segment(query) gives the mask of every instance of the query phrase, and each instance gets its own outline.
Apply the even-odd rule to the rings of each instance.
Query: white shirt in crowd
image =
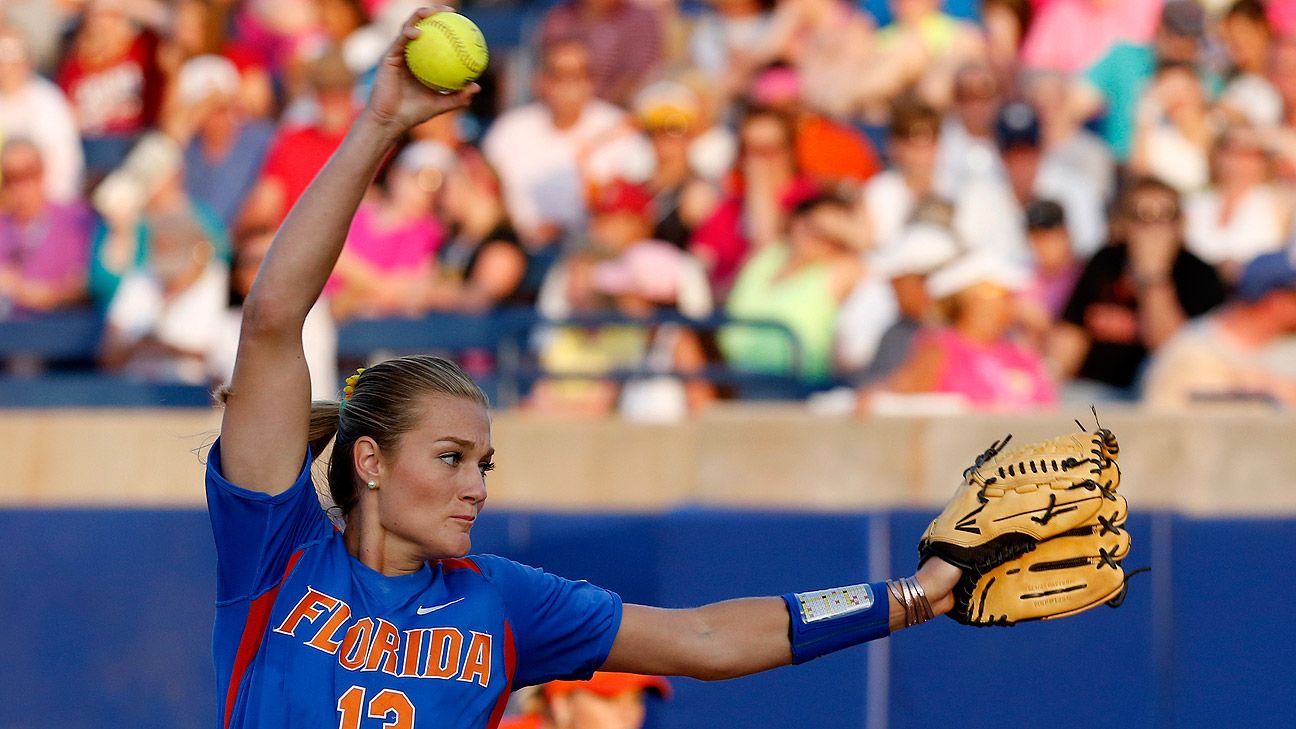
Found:
[[[974,138],[959,120],[948,116],[942,123],[938,138],[933,187],[937,194],[948,200],[955,200],[965,187],[975,181],[985,179],[1003,179],[1006,174],[994,138]]]
[[[13,94],[0,94],[0,135],[3,139],[26,138],[35,144],[42,156],[46,194],[54,202],[67,202],[76,199],[80,191],[84,169],[84,158],[77,126],[73,112],[61,90],[49,81],[35,76]]]
[[[865,185],[862,192],[862,199],[867,215],[873,250],[882,250],[888,248],[898,236],[911,215],[915,202],[915,196],[906,183],[902,174],[896,169],[887,169],[871,178]]]
[[[1025,263],[1030,262],[1031,254],[1026,237],[1024,211],[1008,184],[1001,179],[983,178],[969,183],[955,201],[955,228],[964,242],[972,248],[985,248]],[[1101,194],[1093,182],[1073,168],[1058,166],[1048,167],[1041,165],[1034,181],[1033,194],[1036,198],[1053,200],[1063,208],[1073,250],[1078,258],[1087,259],[1106,242],[1105,206]]]
[[[1227,220],[1223,220],[1222,212],[1224,204],[1223,196],[1216,190],[1208,190],[1190,195],[1185,202],[1184,217],[1187,248],[1206,262],[1217,265],[1225,262],[1243,264],[1259,255],[1281,249],[1286,239],[1287,205],[1278,190],[1268,183],[1250,189],[1234,208]]]
[[[548,222],[569,230],[583,228],[587,216],[586,199],[587,185],[607,183],[617,178],[640,183],[651,173],[654,157],[650,143],[633,125],[627,114],[616,106],[600,100],[592,100],[587,105],[576,124],[566,131],[554,128],[550,111],[543,104],[535,103],[507,111],[495,122],[483,143],[484,155],[500,173],[506,207],[515,226],[525,234]]]

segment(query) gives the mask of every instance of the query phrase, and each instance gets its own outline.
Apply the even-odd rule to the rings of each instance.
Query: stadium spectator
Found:
[[[43,76],[52,76],[61,61],[61,55],[65,50],[65,34],[82,8],[82,3],[64,2],[51,2],[47,0],[7,0],[0,8],[0,25],[17,32],[25,38],[33,65]]]
[[[1030,104],[1014,102],[1002,107],[995,124],[995,138],[1005,174],[1004,178],[983,177],[967,180],[956,200],[955,228],[970,246],[995,249],[1010,257],[1025,258],[1028,253],[1025,237],[1024,207],[1031,200],[1038,197],[1056,200],[1065,209],[1068,232],[1078,255],[1088,257],[1106,241],[1106,223],[1102,196],[1094,182],[1079,169],[1061,165],[1045,166],[1042,134],[1038,117]]]
[[[800,200],[814,194],[816,188],[800,171],[795,152],[795,127],[788,117],[768,109],[752,108],[745,114],[739,128],[739,154],[729,195],[696,230],[690,249],[707,268],[714,290],[721,294],[729,290],[739,267],[751,252],[761,250],[781,238],[786,228],[787,212]]]
[[[954,76],[953,103],[951,111],[945,115],[939,133],[934,188],[937,194],[947,199],[956,199],[966,185],[975,180],[1004,175],[995,142],[995,124],[1002,98],[1002,91],[990,69],[982,64],[972,64],[960,68]]]
[[[792,348],[783,333],[735,325],[722,330],[719,341],[724,357],[734,367],[745,371],[798,374],[809,382],[822,382],[830,376],[839,307],[863,274],[850,206],[840,199],[817,195],[797,204],[791,213],[786,241],[773,243],[756,251],[742,268],[727,301],[727,313],[734,318],[776,321],[790,329],[800,353],[800,372],[793,370]]]
[[[168,25],[165,32],[160,34],[155,60],[166,80],[167,94],[171,93],[181,68],[190,60],[198,56],[218,53],[221,49],[224,33],[222,25],[223,15],[210,3],[205,0],[173,0]]]
[[[679,323],[653,321],[654,315],[688,313],[682,310],[692,305],[702,317],[711,312],[704,272],[688,254],[662,241],[643,240],[630,244],[619,256],[603,260],[577,255],[566,267],[566,295],[573,314],[617,314],[633,322],[588,327],[568,325],[548,331],[539,359],[545,372],[565,379],[543,379],[534,386],[530,407],[551,414],[605,415],[614,412],[626,419],[642,422],[675,422],[702,408],[715,397],[714,389],[703,379],[686,381],[680,376],[701,375],[708,361],[697,333]],[[612,373],[626,374],[620,381],[586,379]]]
[[[1121,40],[1145,43],[1153,37],[1162,0],[1052,0],[1041,5],[1024,43],[1021,59],[1024,67],[1055,70],[1067,74],[1080,72],[1096,62],[1116,43]]]
[[[692,66],[710,81],[710,86],[720,92],[720,97],[726,102],[732,101],[748,87],[749,75],[757,66],[750,59],[754,50],[768,47],[771,38],[773,0],[708,0],[706,7],[695,17],[689,42]]]
[[[604,672],[596,672],[588,681],[554,681],[535,689],[535,693],[526,703],[525,713],[521,716],[508,718],[500,725],[501,729],[641,729],[646,718],[645,699],[652,694],[665,700],[671,697],[670,683],[664,677]]]
[[[1257,0],[1238,0],[1230,6],[1220,21],[1219,32],[1228,56],[1229,66],[1226,70],[1226,84],[1217,101],[1220,110],[1231,116],[1231,121],[1245,123],[1259,127],[1268,127],[1278,124],[1282,118],[1282,97],[1266,77],[1272,55],[1273,35],[1262,3]]]
[[[93,205],[102,218],[92,237],[90,267],[88,284],[92,300],[101,308],[107,306],[122,278],[133,269],[146,266],[150,255],[151,219],[171,216],[186,217],[203,230],[205,239],[219,261],[226,265],[232,259],[228,233],[213,213],[189,197],[183,186],[182,152],[173,139],[158,132],[149,132],[131,151],[125,162],[97,187],[93,196]]]
[[[541,23],[540,40],[542,48],[575,41],[587,49],[589,74],[595,96],[613,103],[627,105],[645,82],[661,60],[664,40],[660,17],[651,9],[631,0],[563,0],[548,11]]]
[[[751,101],[758,106],[775,111],[791,120],[795,131],[795,149],[800,172],[823,189],[855,188],[881,170],[881,165],[876,152],[866,138],[849,126],[836,122],[813,110],[802,102],[802,82],[795,69],[779,65],[762,70],[754,79],[750,94]]]
[[[874,22],[871,16],[847,0],[784,0],[777,5],[768,44],[742,57],[749,72],[776,61],[785,62],[794,68],[801,83],[803,98],[808,107],[835,119],[848,118],[858,107],[857,85],[860,69],[866,67],[873,47]]]
[[[1021,48],[1033,20],[1033,9],[1038,3],[1027,0],[982,0],[980,7],[982,32],[985,38],[986,62],[1002,87],[1010,87],[1015,82],[1019,69],[1018,61]]]
[[[916,335],[908,360],[887,381],[886,390],[899,393],[941,393],[960,397],[971,409],[999,411],[1021,411],[1054,405],[1058,396],[1040,353],[1017,341],[1012,330],[1017,319],[1014,296],[1026,283],[1027,273],[999,255],[977,250],[949,263],[927,279],[928,294],[937,302],[947,326],[924,329]]]
[[[664,81],[649,85],[637,96],[634,112],[653,149],[654,161],[652,174],[644,183],[653,197],[656,218],[653,237],[673,244],[682,249],[687,248],[695,228],[712,213],[719,202],[719,179],[727,172],[736,151],[736,140],[727,128],[708,125],[700,95],[683,83]]]
[[[341,142],[356,112],[353,95],[354,78],[339,52],[330,51],[319,57],[310,67],[309,82],[317,112],[314,121],[303,126],[284,126],[277,131],[266,155],[259,180],[249,197],[241,214],[238,228],[260,228],[277,226],[295,201]]]
[[[940,116],[934,108],[910,98],[897,101],[891,113],[889,142],[891,166],[868,181],[863,189],[860,204],[871,249],[879,251],[888,249],[909,218],[916,202],[935,195],[935,169]]]
[[[1132,153],[1129,166],[1132,173],[1159,177],[1183,194],[1203,189],[1209,183],[1209,154],[1214,144],[1216,130],[1212,117],[1212,109],[1201,80],[1193,67],[1185,64],[1164,64],[1158,69],[1139,102]]]
[[[38,146],[43,163],[43,182],[47,196],[53,201],[63,203],[81,199],[84,162],[78,128],[71,108],[61,90],[49,81],[36,74],[30,52],[23,36],[16,31],[0,26],[0,141],[11,138],[27,138]]]
[[[705,383],[684,384],[675,373],[699,373],[707,363],[697,334],[677,324],[652,322],[657,313],[675,313],[702,319],[712,313],[712,302],[704,271],[695,260],[669,243],[649,239],[653,221],[652,198],[641,188],[618,180],[598,191],[589,238],[594,247],[567,257],[550,271],[540,295],[540,311],[550,321],[576,316],[617,314],[643,323],[555,327],[544,336],[539,358],[545,373],[563,378],[541,380],[533,390],[529,406],[541,411],[564,414],[603,415],[615,411],[627,418],[650,421],[673,421],[706,404],[714,395]],[[611,379],[589,379],[614,372],[646,372],[619,383]]]
[[[385,188],[376,190],[360,205],[354,218],[344,247],[324,292],[330,297],[332,316],[340,322],[355,317],[422,314],[428,287],[432,285],[436,270],[436,252],[444,237],[444,229],[433,213],[433,202],[455,163],[453,152],[436,142],[418,142],[405,147],[388,173]]]
[[[1101,138],[1084,127],[1074,113],[1074,85],[1063,75],[1049,71],[1037,71],[1025,75],[1022,84],[1024,97],[1039,118],[1043,156],[1040,162],[1042,176],[1049,179],[1068,179],[1083,178],[1099,195],[1104,204],[1114,196],[1116,180],[1115,160],[1110,150]],[[1095,248],[1105,242],[1100,238],[1092,241]]]
[[[1236,281],[1247,261],[1261,254],[1279,249],[1290,234],[1292,218],[1291,202],[1288,194],[1278,189],[1271,181],[1271,163],[1260,136],[1255,130],[1236,127],[1219,136],[1213,155],[1213,183],[1210,188],[1187,196],[1185,200],[1185,236],[1188,250],[1217,268],[1228,282]]]
[[[1020,320],[1032,346],[1042,349],[1046,346],[1048,334],[1057,323],[1083,269],[1082,260],[1077,257],[1066,226],[1066,211],[1053,200],[1035,199],[1026,206],[1025,215],[1028,239],[1032,254],[1031,276],[1018,297]]]
[[[167,7],[145,0],[89,0],[69,51],[59,69],[58,82],[74,109],[83,143],[88,180],[92,185],[122,162],[138,137],[148,130],[156,121],[162,98],[164,79],[156,62],[158,38],[153,29],[161,27],[167,22]]]
[[[838,361],[846,373],[861,384],[880,382],[891,375],[908,358],[913,338],[921,329],[937,320],[937,309],[925,285],[929,276],[964,253],[967,248],[952,230],[953,207],[940,199],[929,198],[917,202],[909,219],[900,230],[892,244],[873,257],[870,266],[878,279],[885,279],[886,291],[861,298],[862,293],[871,293],[872,289],[858,286],[844,305],[840,315],[837,347]]]
[[[889,0],[892,22],[875,33],[875,49],[868,64],[860,69],[858,91],[866,108],[885,103],[911,89],[920,97],[938,106],[947,106],[952,94],[953,78],[957,70],[967,64],[984,62],[986,58],[986,40],[977,26],[944,13],[938,0]]]
[[[445,244],[439,249],[436,280],[428,289],[425,305],[434,310],[480,311],[497,306],[520,306],[534,304],[538,284],[529,273],[530,266],[527,254],[505,211],[497,176],[477,151],[466,150],[461,152],[442,189],[440,210],[450,230]]]
[[[207,357],[224,317],[228,298],[229,269],[216,255],[202,228],[186,215],[172,213],[148,219],[150,255],[146,263],[124,275],[108,306],[100,358],[103,368],[149,381],[203,384],[208,381]]]
[[[184,145],[184,184],[189,195],[212,211],[227,229],[233,229],[244,204],[255,185],[273,134],[273,128],[267,122],[246,118],[239,104],[240,76],[234,63],[220,56],[202,55],[187,61],[178,73],[176,93],[177,103],[168,113],[169,118],[163,126]]]
[[[209,381],[218,386],[227,385],[232,377],[242,321],[242,304],[251,288],[261,264],[273,241],[274,231],[253,231],[237,242],[233,265],[230,272],[228,304],[216,326],[206,357],[207,374]],[[338,390],[337,337],[336,327],[329,313],[327,299],[320,299],[312,307],[306,317],[302,334],[303,351],[310,375],[312,399],[326,399],[336,396]]]
[[[0,148],[0,317],[12,312],[45,312],[79,303],[85,296],[90,227],[92,223],[89,211],[81,202],[54,202],[47,194],[44,179],[49,173],[44,166],[41,152],[35,143],[11,137]]]
[[[648,142],[636,129],[630,116],[615,106],[594,96],[589,53],[579,42],[563,41],[551,44],[543,51],[542,66],[536,79],[537,102],[505,111],[495,122],[483,143],[484,154],[501,177],[508,213],[526,245],[540,249],[564,236],[579,236],[586,224],[586,191],[620,177],[642,182],[651,167],[652,151]]]
[[[232,26],[242,46],[255,54],[256,63],[268,69],[273,76],[281,76],[308,53],[311,48],[324,44],[325,33],[321,21],[319,3],[312,0],[251,0],[239,4],[234,11]]]
[[[1096,62],[1085,68],[1075,88],[1074,112],[1078,120],[1099,116],[1099,130],[1119,162],[1128,161],[1132,150],[1140,99],[1159,65],[1166,63],[1197,65],[1204,45],[1205,18],[1201,7],[1193,0],[1170,0],[1162,7],[1160,20],[1151,43],[1130,39],[1118,41]]]
[[[1084,269],[1049,344],[1051,358],[1062,379],[1079,378],[1069,389],[1079,399],[1128,399],[1136,395],[1133,389],[1147,356],[1168,341],[1190,319],[1205,313],[1224,300],[1224,285],[1213,268],[1183,248],[1183,223],[1177,190],[1154,178],[1141,178],[1132,183],[1121,206],[1120,240],[1096,253]]]
[[[1222,309],[1190,324],[1164,345],[1150,364],[1145,384],[1145,404],[1152,408],[1179,409],[1224,403],[1258,403],[1287,410],[1296,409],[1296,376],[1273,367],[1267,357],[1281,338],[1296,334],[1296,262],[1291,251],[1278,251],[1258,256],[1246,265],[1232,301]]]

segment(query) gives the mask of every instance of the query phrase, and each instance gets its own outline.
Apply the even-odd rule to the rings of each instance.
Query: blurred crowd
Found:
[[[1296,406],[1296,0],[985,0],[946,7],[938,0],[706,0],[562,0],[551,6],[517,6],[522,43],[492,46],[491,65],[471,108],[415,127],[380,171],[353,221],[344,251],[304,334],[317,397],[337,392],[336,326],[355,319],[529,307],[550,322],[530,343],[545,376],[530,391],[525,406],[548,412],[673,420],[733,393],[707,374],[726,370],[798,378],[824,407],[871,412],[925,408],[1005,411],[1119,401],[1169,409],[1227,404],[1286,409]],[[98,367],[156,381],[219,383],[229,377],[239,330],[239,307],[281,220],[342,139],[364,101],[374,65],[415,3],[404,0],[0,0],[0,319],[93,305],[106,321]]]

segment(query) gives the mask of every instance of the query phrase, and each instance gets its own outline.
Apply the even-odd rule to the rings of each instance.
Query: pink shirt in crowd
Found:
[[[436,219],[429,215],[420,217],[394,228],[384,228],[379,224],[376,203],[362,203],[353,220],[344,248],[344,254],[359,258],[367,264],[385,273],[410,272],[433,259],[444,237],[443,228]],[[340,284],[336,276],[331,277],[325,289],[325,293],[333,293]]]
[[[943,366],[937,381],[937,392],[963,395],[974,408],[985,410],[1016,410],[1051,405],[1057,402],[1057,393],[1046,373],[1041,358],[1026,348],[1006,339],[987,345],[973,341],[952,329],[940,329],[921,333],[917,346],[934,345],[943,353]]]
[[[1026,68],[1049,69],[1068,74],[1081,72],[1095,63],[1119,40],[1142,45],[1151,41],[1159,20],[1163,0],[1053,0],[1042,7],[1023,44],[1022,63]]]

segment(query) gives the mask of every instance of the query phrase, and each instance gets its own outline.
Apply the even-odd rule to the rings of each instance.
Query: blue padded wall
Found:
[[[1125,607],[1007,629],[971,629],[946,620],[886,639],[870,661],[870,648],[856,648],[801,667],[715,684],[676,679],[676,700],[650,709],[649,729],[719,726],[831,726],[906,729],[1050,726],[1054,729],[1083,729],[1112,724],[1165,729],[1287,724],[1296,713],[1296,635],[1285,608],[1296,600],[1296,584],[1282,576],[1283,559],[1296,552],[1296,520],[1187,519],[1162,513],[1132,518],[1134,552],[1126,566],[1153,566],[1152,574],[1135,577]],[[215,726],[210,650],[214,565],[209,525],[202,511],[98,510],[0,511],[0,610],[9,626],[0,653],[0,729],[53,726],[97,729]],[[831,586],[878,578],[869,565],[907,575],[915,565],[914,544],[931,514],[915,512],[846,515],[688,509],[655,515],[487,513],[475,529],[475,551],[496,553],[617,590],[629,601],[676,607],[729,598]],[[885,704],[869,706],[869,696],[887,696]]]

